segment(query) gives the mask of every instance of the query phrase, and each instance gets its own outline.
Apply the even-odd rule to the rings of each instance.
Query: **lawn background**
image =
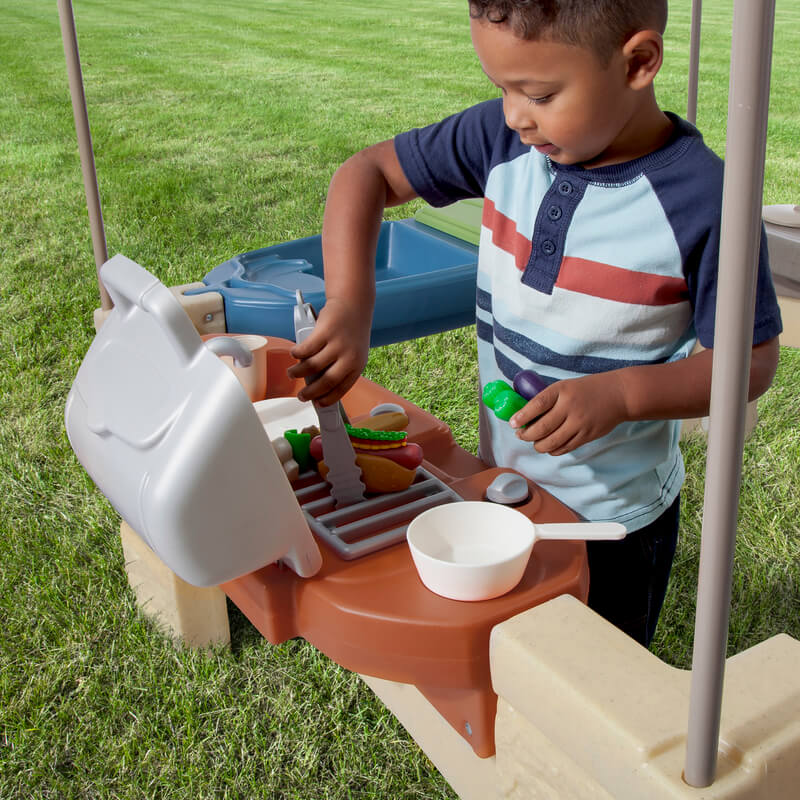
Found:
[[[358,681],[298,640],[272,648],[232,609],[232,646],[207,655],[176,648],[138,613],[124,578],[117,517],[76,462],[64,435],[63,406],[71,381],[93,335],[92,318],[98,295],[55,0],[0,1],[0,460],[0,798],[453,798],[454,794],[395,720]],[[124,253],[171,285],[194,281],[234,254],[319,232],[328,180],[338,164],[358,148],[495,95],[470,49],[464,0],[296,1],[236,0],[230,3],[76,0],[75,12],[110,254]],[[800,639],[800,570],[798,566],[800,351],[783,348],[777,382],[760,403],[761,423],[747,444],[734,582],[730,653],[784,631]],[[460,444],[474,451],[477,444],[476,372],[471,328],[372,351],[367,374],[450,423]],[[778,0],[764,201],[799,202],[800,10],[794,0]],[[670,592],[653,650],[668,663],[690,665],[705,450],[698,436],[684,444],[688,475],[684,498],[684,524]],[[698,123],[711,147],[724,154],[731,2],[705,0]],[[657,90],[663,108],[684,112],[690,2],[673,2]],[[409,216],[416,204],[388,215]]]

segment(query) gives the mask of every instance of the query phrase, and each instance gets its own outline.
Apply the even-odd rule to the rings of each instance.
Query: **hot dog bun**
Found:
[[[417,443],[408,443],[406,437],[398,432],[388,431],[373,431],[363,428],[347,427],[356,457],[356,463],[362,472],[362,479],[368,492],[375,493],[385,493],[405,490],[413,482],[417,468],[423,460],[423,450]],[[324,461],[321,436],[311,440],[310,454],[318,463],[318,469],[324,478],[328,470]]]

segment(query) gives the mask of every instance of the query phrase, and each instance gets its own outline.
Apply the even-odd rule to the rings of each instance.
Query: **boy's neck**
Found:
[[[630,162],[656,151],[666,144],[675,126],[657,104],[654,91],[650,89],[642,101],[630,116],[629,121],[611,146],[596,158],[580,165],[587,169],[592,169]]]

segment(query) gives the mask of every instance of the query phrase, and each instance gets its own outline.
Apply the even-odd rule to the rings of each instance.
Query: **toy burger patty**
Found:
[[[356,463],[362,471],[362,477],[367,490],[373,492],[389,492],[402,490],[409,487],[414,478],[416,469],[423,460],[423,449],[417,444],[408,442],[406,433],[402,431],[380,431],[364,428],[357,428],[347,425],[346,428],[356,455]],[[328,467],[324,464],[321,437],[317,436],[311,441],[310,454],[318,463],[320,471],[324,478]]]

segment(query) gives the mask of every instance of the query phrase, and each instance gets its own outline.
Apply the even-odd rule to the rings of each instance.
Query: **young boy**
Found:
[[[292,351],[301,362],[290,371],[295,376],[321,375],[299,394],[326,404],[337,401],[353,384],[366,364],[374,294],[374,252],[383,209],[420,196],[436,207],[467,197],[484,197],[477,285],[477,335],[481,386],[500,378],[510,383],[520,369],[533,369],[550,384],[506,423],[482,409],[480,454],[485,462],[518,470],[589,520],[624,522],[630,533],[624,541],[589,545],[590,606],[645,645],[650,644],[663,600],[677,540],[680,488],[685,474],[678,444],[680,419],[703,416],[709,409],[712,350],[691,354],[696,340],[712,348],[721,208],[722,164],[690,124],[658,108],[652,83],[662,63],[662,38],[667,12],[665,0],[469,0],[472,41],[483,70],[503,95],[428,127],[408,132],[356,154],[337,171],[331,183],[322,231],[327,299],[313,336]],[[767,390],[777,365],[780,318],[762,239],[749,392],[750,400]]]

